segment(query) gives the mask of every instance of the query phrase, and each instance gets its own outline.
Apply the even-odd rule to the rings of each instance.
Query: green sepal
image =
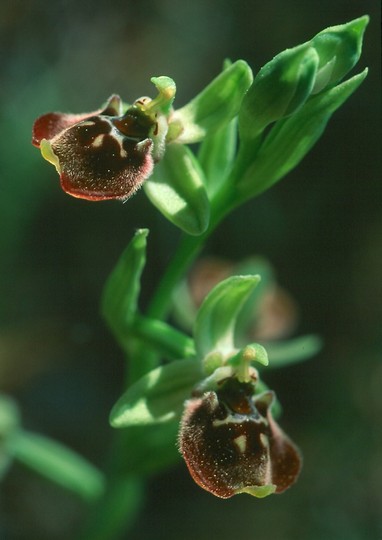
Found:
[[[229,122],[229,123],[208,135],[202,142],[198,154],[198,160],[205,174],[207,191],[210,201],[222,186],[231,167],[236,153],[237,139],[237,119],[235,118]]]
[[[193,153],[189,148],[181,144],[174,143],[168,145],[164,157],[155,167],[153,175],[144,183],[145,191],[150,200],[166,218],[185,232],[191,235],[200,235],[208,228],[210,216],[210,206],[206,191],[204,174]]]
[[[196,351],[200,359],[207,357],[211,352],[220,352],[223,356],[231,354],[235,350],[234,341],[234,335],[237,317],[244,303],[247,299],[260,280],[260,275],[249,276],[233,276],[221,282],[216,286],[212,290],[204,300],[198,312],[194,327],[194,335]]]
[[[322,347],[322,341],[320,337],[315,335],[306,335],[295,338],[289,340],[273,342],[266,345],[269,359],[269,368],[277,368],[291,365],[302,362],[309,359],[318,353]]]
[[[129,326],[134,318],[137,310],[137,305],[140,289],[140,279],[146,260],[146,241],[149,231],[146,229],[139,229],[123,253],[114,269],[108,279],[104,288],[101,303],[101,311],[109,326],[123,347],[128,350],[126,342],[128,335]]]
[[[203,376],[201,364],[193,359],[184,359],[156,368],[148,373],[131,386],[127,390],[119,399],[114,406],[110,414],[110,424],[116,428],[163,423],[179,419],[184,401],[191,393],[194,386]]]
[[[348,98],[355,91],[365,78],[367,74],[367,69],[361,73],[335,87],[310,98],[306,104],[294,115],[278,122],[273,128],[259,150],[254,160],[236,186],[245,200],[266,190],[283,177],[299,163],[323,133],[327,123],[331,116]]]
[[[306,42],[305,44],[283,51],[261,69],[255,78],[254,81],[243,100],[239,116],[239,131],[241,139],[253,139],[260,135],[269,124],[282,118],[291,115],[303,105],[309,96],[313,87],[319,61],[317,52]]]
[[[360,57],[362,49],[362,44],[364,32],[369,21],[369,16],[363,16],[348,23],[327,28],[317,34],[310,42],[318,54],[319,58],[319,67],[313,92],[316,93],[328,86],[333,86],[343,78],[354,66],[358,61]]]
[[[245,61],[239,60],[228,67],[191,101],[184,107],[174,112],[169,129],[169,136],[171,140],[176,138],[178,142],[187,143],[201,142],[209,131],[214,131],[222,127],[238,114],[243,97],[252,83],[253,77],[251,69]]]
[[[102,473],[94,466],[73,451],[59,443],[39,434],[33,433],[28,431],[20,430],[11,438],[8,444],[11,452],[14,458],[36,472],[57,484],[75,493],[84,499],[90,501],[98,498],[102,494],[104,487],[104,479]]]

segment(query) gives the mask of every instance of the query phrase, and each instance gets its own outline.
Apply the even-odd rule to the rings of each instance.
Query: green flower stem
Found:
[[[143,479],[132,474],[129,458],[129,446],[131,439],[128,430],[114,430],[105,473],[106,485],[102,496],[95,503],[90,510],[81,532],[76,540],[116,540],[125,537],[127,530],[133,526],[138,514],[141,510],[144,502],[144,487],[145,483]]]
[[[177,251],[160,282],[149,306],[147,312],[149,317],[160,319],[165,319],[170,308],[172,292],[175,286],[186,272],[204,246],[206,241],[225,216],[230,213],[235,206],[235,201],[234,192],[232,188],[233,183],[226,182],[222,190],[218,192],[211,202],[211,218],[209,226],[203,234],[196,236],[183,235]]]
[[[144,499],[144,481],[131,476],[116,475],[109,480],[105,493],[91,510],[88,519],[78,540],[112,540],[125,537],[126,531],[132,526],[141,507]],[[122,434],[118,431],[118,440]]]
[[[195,356],[195,349],[193,339],[172,327],[166,323],[156,319],[152,319],[137,315],[130,329],[134,336],[139,339],[152,346],[155,350],[160,352],[166,357],[172,359],[181,359],[190,358]]]

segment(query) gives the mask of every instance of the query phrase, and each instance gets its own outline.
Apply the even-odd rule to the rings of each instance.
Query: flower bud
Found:
[[[283,51],[261,69],[255,78],[253,83],[243,100],[239,115],[239,130],[242,139],[252,139],[259,135],[269,124],[293,113],[302,106],[309,96],[314,84],[318,63],[318,54],[308,43]]]
[[[364,32],[369,20],[368,16],[364,16],[342,25],[330,27],[320,32],[311,40],[311,44],[319,56],[319,62],[317,75],[314,87],[311,93],[317,93],[328,86],[333,86],[343,78],[358,61],[362,50],[362,42]]]

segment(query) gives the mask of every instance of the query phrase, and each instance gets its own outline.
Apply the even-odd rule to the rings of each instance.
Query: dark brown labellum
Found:
[[[236,494],[245,492],[258,496],[264,496],[273,492],[280,493],[292,484],[298,476],[301,461],[298,450],[271,417],[270,408],[273,398],[273,392],[266,392],[258,396],[254,395],[254,385],[250,383],[242,383],[231,377],[222,386],[220,390],[207,392],[186,402],[185,410],[180,429],[179,446],[193,479],[203,488],[221,498],[228,498]]]
[[[76,115],[56,113],[49,113],[39,118],[34,125],[32,143],[41,148],[43,156],[54,165],[59,173],[62,187],[66,192],[76,197],[96,201],[110,199],[126,200],[141,186],[144,180],[150,176],[153,168],[153,159],[152,154],[153,142],[149,134],[155,130],[155,121],[147,117],[138,109],[132,106],[122,117],[121,113],[122,105],[119,96],[111,96],[104,109],[91,113]]]

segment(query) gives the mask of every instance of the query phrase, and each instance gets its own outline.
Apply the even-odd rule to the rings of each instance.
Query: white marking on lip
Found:
[[[268,438],[264,433],[260,433],[260,440],[264,447],[268,447],[269,443]]]
[[[247,439],[246,435],[243,434],[233,439],[234,444],[237,446],[240,452],[240,453],[244,454],[246,450],[247,444]]]
[[[241,417],[237,416],[235,417],[231,415],[227,415],[226,418],[222,419],[223,420],[217,419],[212,422],[213,427],[218,427],[222,425],[237,424],[244,423],[242,422],[246,420],[245,417]]]
[[[91,145],[92,146],[96,148],[98,148],[102,146],[104,137],[104,134],[101,134],[96,137],[95,138]]]
[[[112,137],[116,140],[120,148],[120,156],[121,158],[125,158],[128,156],[127,151],[123,148],[124,137],[120,135],[120,132],[116,129],[114,125],[112,125],[112,129],[111,133]]]

